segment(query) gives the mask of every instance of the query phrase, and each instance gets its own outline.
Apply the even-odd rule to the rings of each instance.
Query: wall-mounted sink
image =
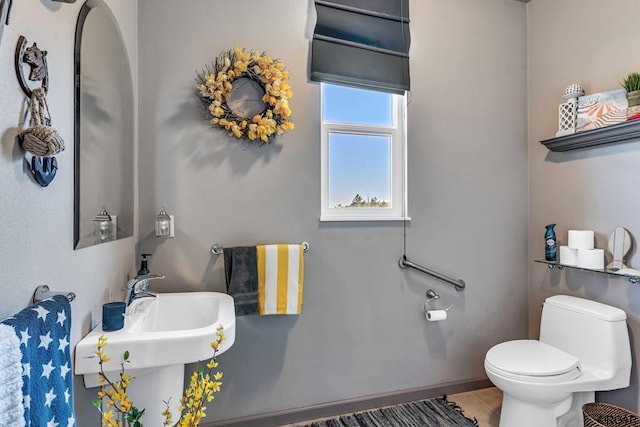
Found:
[[[215,292],[186,292],[182,293],[161,293],[156,296],[136,299],[128,306],[123,329],[106,333],[100,324],[77,344],[75,350],[75,374],[84,376],[85,388],[101,386],[98,378],[99,364],[95,354],[99,337],[103,335],[108,338],[105,353],[112,359],[103,366],[108,377],[120,373],[123,354],[128,351],[130,355],[125,370],[134,378],[128,392],[139,408],[147,408],[145,415],[145,425],[162,425],[161,418],[154,422],[155,413],[159,418],[164,406],[162,401],[172,397],[172,402],[178,402],[182,394],[185,364],[208,360],[214,355],[210,344],[216,340],[216,328],[222,325],[225,338],[218,350],[218,355],[229,349],[235,340],[235,314],[233,298],[227,294]]]
[[[100,324],[77,344],[75,356],[75,374],[97,374],[99,370],[98,360],[95,354],[98,338],[103,335],[108,339],[105,351],[112,359],[104,365],[105,371],[120,371],[121,356],[128,350],[130,354],[127,370],[191,363],[209,359],[213,351],[209,344],[216,340],[216,326],[223,325],[225,337],[217,354],[223,353],[233,344],[235,336],[235,315],[232,297],[226,294],[214,292],[186,292],[184,293],[161,293],[155,298],[147,297],[134,300],[128,308],[123,329],[111,332],[103,332]]]

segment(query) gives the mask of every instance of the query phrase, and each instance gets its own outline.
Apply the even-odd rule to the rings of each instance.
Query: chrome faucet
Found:
[[[132,279],[127,283],[126,288],[127,294],[125,299],[128,307],[136,298],[151,297],[156,297],[157,295],[149,290],[149,281],[156,279],[163,279],[166,277],[164,275],[154,274],[147,274],[149,275],[138,276]]]

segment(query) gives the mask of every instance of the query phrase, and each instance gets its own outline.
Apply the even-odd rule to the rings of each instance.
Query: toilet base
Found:
[[[558,427],[583,427],[584,425],[583,419],[582,406],[587,403],[591,403],[595,401],[595,392],[591,391],[592,392],[579,392],[573,394],[573,397],[571,407],[568,413],[562,416],[558,421]]]
[[[503,393],[503,399],[500,420],[500,427],[583,427],[582,409],[582,405],[594,401],[594,392],[582,392],[580,393],[574,393],[567,398],[558,402],[552,404],[540,402],[534,402],[524,401],[507,393]]]

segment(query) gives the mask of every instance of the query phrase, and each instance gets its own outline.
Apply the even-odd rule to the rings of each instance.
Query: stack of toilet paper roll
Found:
[[[565,265],[574,266],[591,269],[604,269],[604,249],[594,249],[594,242],[595,240],[594,231],[590,230],[568,230],[568,246],[560,246],[560,263]]]

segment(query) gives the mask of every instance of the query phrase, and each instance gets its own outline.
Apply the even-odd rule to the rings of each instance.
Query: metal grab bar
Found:
[[[223,246],[217,243],[213,245],[212,246],[210,250],[210,251],[212,255],[222,255],[223,253]],[[309,243],[305,241],[304,241],[299,244],[303,246],[303,250],[305,253],[309,251],[310,247]]]
[[[434,271],[427,268],[414,263],[408,260],[404,254],[398,261],[399,267],[403,269],[409,267],[417,270],[441,280],[450,284],[454,285],[457,291],[462,291],[466,288],[466,283],[461,279],[454,279],[440,273]]]

